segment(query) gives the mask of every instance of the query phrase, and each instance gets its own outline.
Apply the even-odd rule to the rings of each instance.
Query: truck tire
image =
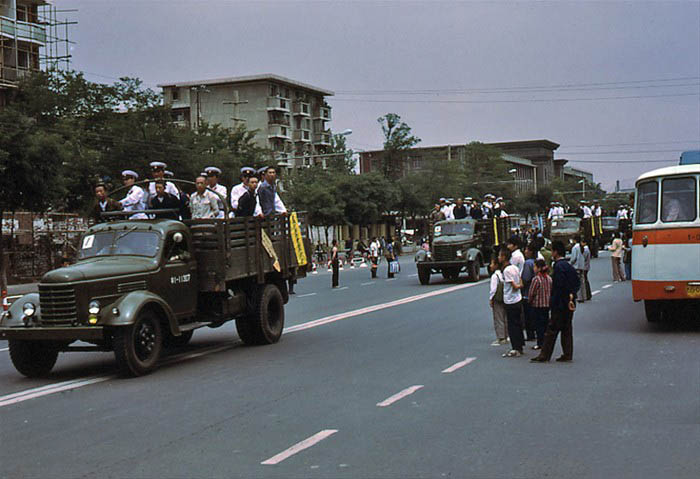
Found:
[[[157,315],[151,311],[147,310],[141,312],[133,324],[127,326],[115,328],[114,333],[113,347],[118,369],[123,376],[140,376],[153,371],[156,367],[162,351],[164,335],[162,326]]]
[[[164,348],[180,348],[186,346],[189,342],[193,336],[194,331],[192,330],[182,332],[180,336],[174,336],[168,332],[164,337]]]
[[[480,263],[478,259],[470,262],[467,267],[468,277],[470,282],[477,282],[480,278]]]
[[[656,300],[645,300],[644,305],[646,318],[648,322],[653,323],[661,322],[664,318],[664,309],[660,301]]]
[[[53,343],[46,341],[9,340],[9,351],[12,363],[18,372],[25,376],[30,378],[46,376],[51,370],[57,361],[58,353],[58,348]]]
[[[429,268],[418,266],[417,271],[418,269],[418,277],[421,285],[428,285],[430,281],[431,272]]]
[[[252,345],[263,345],[277,343],[281,337],[284,326],[284,304],[282,295],[278,287],[272,284],[268,284],[257,289],[253,300],[254,302],[251,309],[245,317],[236,320],[236,324],[237,330],[241,339],[245,344]]]

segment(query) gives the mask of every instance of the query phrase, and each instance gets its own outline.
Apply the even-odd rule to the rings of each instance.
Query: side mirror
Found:
[[[182,242],[184,238],[183,234],[179,232],[176,232],[173,236],[173,241],[178,244]]]

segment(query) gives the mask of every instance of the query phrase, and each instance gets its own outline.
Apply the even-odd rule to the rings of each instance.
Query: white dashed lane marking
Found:
[[[423,385],[415,385],[401,391],[378,403],[377,404],[378,407],[386,407],[396,402],[405,397],[414,393],[424,387]]]
[[[447,368],[442,371],[442,373],[451,373],[467,365],[476,360],[476,358],[474,357],[469,357],[462,361],[458,362]]]
[[[274,465],[279,463],[293,455],[298,453],[314,445],[336,433],[339,430],[333,429],[327,429],[321,431],[306,439],[296,444],[276,455],[260,463],[263,465]]]

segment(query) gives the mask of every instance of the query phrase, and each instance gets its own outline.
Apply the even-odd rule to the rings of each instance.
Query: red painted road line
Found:
[[[381,402],[376,404],[379,407],[386,407],[396,402],[405,397],[414,393],[424,387],[423,385],[415,385],[405,389]]]
[[[323,430],[304,440],[296,444],[276,455],[260,463],[263,465],[274,465],[279,463],[293,455],[298,453],[316,444],[339,431],[334,429],[326,429],[328,430]]]
[[[469,357],[464,360],[456,363],[442,371],[442,373],[451,373],[467,365],[476,360],[476,358],[474,357]]]

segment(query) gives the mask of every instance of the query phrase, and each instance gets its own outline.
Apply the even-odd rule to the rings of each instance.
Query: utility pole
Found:
[[[196,129],[198,130],[200,126],[201,122],[201,105],[200,92],[209,92],[209,91],[204,84],[199,86],[191,87],[192,91],[196,92]]]

